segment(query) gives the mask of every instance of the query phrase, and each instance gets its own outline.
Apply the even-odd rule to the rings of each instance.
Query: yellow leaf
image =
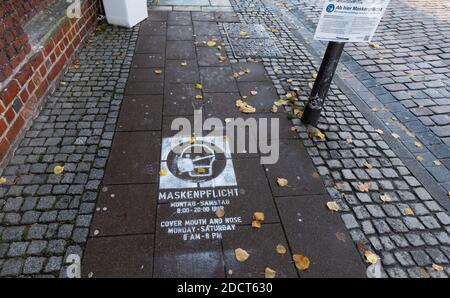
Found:
[[[204,89],[203,88],[202,84],[198,83],[196,83],[195,86],[196,89],[200,90]]]
[[[367,169],[369,169],[369,170],[373,168],[373,167],[370,163],[366,162],[362,165]]]
[[[196,168],[196,172],[200,174],[202,174],[206,173],[206,169],[204,168],[199,167],[201,168]]]
[[[418,155],[417,157],[416,155],[416,160],[419,161],[423,161],[424,159],[422,156]]]
[[[330,201],[326,203],[327,208],[332,211],[338,212],[340,209],[340,208],[336,201]]]
[[[218,209],[215,213],[218,218],[222,218],[225,214],[225,211],[222,209]]]
[[[294,94],[290,93],[292,92],[287,92],[289,93],[286,93],[285,97],[288,99],[290,99],[294,97]]]
[[[337,190],[341,190],[342,188],[342,184],[340,183],[335,183],[335,189]]]
[[[55,166],[53,171],[55,175],[62,174],[64,171],[64,166],[60,166],[59,165]]]
[[[253,90],[254,91],[250,91],[250,92],[252,96],[255,96],[259,93],[257,91]]]
[[[438,160],[434,160],[433,163],[437,166],[439,166],[443,164]]]
[[[313,79],[316,79],[318,74],[317,73],[313,73],[312,76]]]
[[[395,133],[390,134],[396,139],[399,139],[400,137],[401,136]]]
[[[256,220],[253,220],[252,223],[252,228],[258,229],[261,228],[261,222]]]
[[[5,184],[7,181],[8,180],[4,177],[0,177],[0,185]]]
[[[236,250],[235,248],[235,256],[238,262],[244,262],[249,258],[250,254],[249,256],[248,252],[241,248],[237,248]]]
[[[308,85],[310,89],[314,89],[313,88],[314,85],[311,81]]]
[[[277,33],[278,31],[278,29],[274,28],[273,28],[270,30],[274,33]]]
[[[287,79],[288,80],[286,80],[288,84],[289,82],[289,84],[293,82],[293,79]]]
[[[240,31],[239,35],[242,37],[244,37],[248,36],[248,33],[245,31]]]
[[[190,136],[192,137],[189,137],[189,142],[190,144],[194,144],[196,142],[196,138],[194,136]]]
[[[384,195],[380,195],[380,200],[385,203],[388,203],[392,201],[392,200],[388,194],[382,194]]]
[[[252,71],[248,68],[247,68],[243,70],[245,71],[244,72],[247,74],[248,74]]]
[[[254,212],[253,216],[253,220],[260,221],[264,221],[264,219],[265,217],[263,212]]]
[[[167,174],[167,170],[165,169],[161,169],[159,173],[160,176],[166,176]]]
[[[367,262],[372,264],[376,264],[378,261],[378,256],[376,254],[369,250],[365,250],[367,251],[364,251],[364,255],[366,259]]]
[[[370,187],[371,183],[369,182],[365,182],[367,183],[358,183],[357,188],[360,190],[358,191],[365,192],[369,192]]]
[[[380,45],[378,43],[372,42],[368,44],[370,45],[369,46],[372,48],[376,49],[380,48]]]
[[[419,142],[417,141],[414,143],[416,147],[421,148],[424,146]]]
[[[275,278],[277,273],[276,271],[268,267],[266,267],[265,270],[265,278]]]
[[[273,103],[277,106],[279,106],[287,104],[287,101],[283,99],[280,99],[276,101]]]
[[[273,113],[277,113],[278,111],[278,109],[276,105],[273,105],[271,109],[272,114]]]
[[[301,271],[307,270],[310,266],[310,261],[308,257],[300,254],[294,254],[292,258],[295,264],[296,268],[300,270]]]
[[[279,254],[285,254],[287,251],[285,247],[286,246],[281,245],[283,244],[278,244],[276,247],[276,252]]]
[[[161,69],[157,69],[153,71],[155,72],[154,73],[158,75],[162,74],[162,70]]]
[[[433,263],[432,266],[433,269],[439,272],[440,272],[444,270],[443,266]]]
[[[255,113],[257,109],[247,103],[241,100],[237,100],[236,103],[236,107],[238,107],[241,112],[246,113]]]
[[[196,100],[202,100],[203,98],[203,96],[199,94],[198,93],[195,97]]]
[[[380,129],[378,129],[376,130],[374,131],[380,134],[384,134],[384,131]]]
[[[213,47],[217,45],[217,42],[213,40],[209,40],[207,43],[207,44],[209,47]]]
[[[278,176],[277,180],[277,184],[282,187],[287,186],[288,184],[288,180],[284,178],[279,178]]]
[[[414,216],[414,211],[410,208],[409,207],[404,209],[404,214],[408,216]]]

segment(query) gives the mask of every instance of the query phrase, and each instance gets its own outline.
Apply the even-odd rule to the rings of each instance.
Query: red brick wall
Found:
[[[84,0],[82,7],[82,19],[68,19],[64,25],[60,28],[40,51],[32,55],[6,87],[0,91],[0,162],[4,159],[28,121],[30,121],[33,114],[40,105],[53,84],[57,79],[74,53],[81,45],[83,40],[90,32],[96,22],[97,12],[97,0]],[[2,74],[9,78],[20,61],[31,49],[26,35],[20,27],[13,24],[19,24],[18,19],[19,12],[11,9],[11,1],[0,0],[2,7],[0,7],[0,37],[0,65],[6,65],[0,73],[0,81],[4,81]],[[13,6],[17,4],[24,9],[20,13],[28,16],[31,12],[29,6],[25,3],[44,2],[48,4],[54,0],[39,1],[15,0]],[[4,30],[13,27],[14,29]]]

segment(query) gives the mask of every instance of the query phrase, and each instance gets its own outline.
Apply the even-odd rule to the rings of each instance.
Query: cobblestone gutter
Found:
[[[111,144],[135,45],[138,29],[128,30],[109,26],[98,29],[78,55],[78,61],[67,71],[55,93],[49,96],[48,101],[19,146],[13,158],[1,173],[8,180],[0,189],[0,276],[65,276],[64,264],[68,254],[76,253],[81,256],[88,234],[100,183],[103,175]],[[53,174],[53,170],[56,165],[64,165],[64,173],[60,175]]]
[[[326,134],[326,142],[309,138],[305,128],[297,118],[292,120],[299,130],[299,134],[313,159],[319,173],[325,180],[328,191],[338,202],[342,210],[342,219],[349,230],[356,245],[370,248],[380,256],[386,274],[390,277],[444,277],[450,274],[449,262],[450,254],[450,216],[430,195],[384,140],[382,135],[372,126],[338,87],[333,84],[319,128]],[[308,51],[304,43],[300,42],[282,20],[281,16],[286,13],[270,1],[248,0],[231,1],[242,22],[252,24],[262,24],[269,28],[279,50],[287,54],[283,58],[266,56],[261,58],[281,97],[289,91],[297,91],[300,95],[298,105],[302,105],[310,91],[310,85],[315,68],[319,63]],[[370,183],[369,192],[363,192],[358,188],[358,183]],[[385,193],[393,200],[385,204],[379,197]],[[432,264],[439,264],[445,267],[444,271],[438,271],[432,268]],[[232,46],[227,44],[228,55],[233,56]],[[362,165],[367,162],[373,167],[369,170]]]

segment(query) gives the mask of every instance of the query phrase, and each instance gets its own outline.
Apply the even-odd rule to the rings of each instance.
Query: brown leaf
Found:
[[[215,213],[218,218],[221,218],[225,215],[225,211],[222,209],[217,209]]]
[[[162,70],[161,69],[157,69],[153,71],[155,72],[154,73],[158,75],[162,74]]]
[[[5,184],[7,181],[8,180],[4,177],[0,177],[0,185]]]
[[[276,271],[268,267],[266,267],[265,270],[265,278],[275,278],[277,273]]]
[[[408,207],[403,210],[405,215],[410,216],[414,216],[414,211],[410,208]]]
[[[380,195],[380,200],[384,203],[388,203],[392,201],[392,200],[388,194],[382,194],[384,195]]]
[[[370,169],[374,168],[373,167],[370,163],[366,162],[363,164],[363,168],[364,166],[365,168],[370,170]]]
[[[288,181],[287,179],[278,177],[277,179],[277,183],[280,187],[284,187],[288,185]]]
[[[250,256],[247,251],[241,248],[237,248],[236,250],[235,248],[235,256],[237,260],[237,261],[241,262],[245,262],[249,257]]]
[[[310,266],[310,261],[308,257],[300,254],[294,254],[292,257],[293,260],[297,269],[301,271],[307,270]]]
[[[326,205],[329,210],[337,212],[340,211],[340,208],[336,201],[330,201],[326,203]]]
[[[378,262],[378,258],[376,254],[369,250],[366,250],[364,253],[364,255],[366,259],[367,262],[372,264],[376,264]]]
[[[58,166],[55,166],[53,171],[55,175],[62,174],[64,171],[64,166],[56,165]]]
[[[281,245],[283,244],[279,244],[276,246],[276,250],[278,254],[285,254],[287,251],[285,247],[286,246]]]
[[[253,220],[252,223],[252,228],[258,229],[261,228],[261,221]]]
[[[371,184],[370,182],[365,182],[367,183],[358,183],[357,188],[360,190],[358,191],[365,192],[369,192],[369,191]]]
[[[432,266],[433,269],[439,272],[440,272],[444,270],[443,266],[433,263]]]
[[[260,221],[264,221],[265,217],[264,213],[262,212],[254,212],[253,216],[253,220]]]

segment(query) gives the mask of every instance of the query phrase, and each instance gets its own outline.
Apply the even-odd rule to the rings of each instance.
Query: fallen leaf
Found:
[[[426,269],[422,268],[420,268],[420,274],[422,278],[430,278],[430,275]]]
[[[215,213],[218,218],[221,218],[225,215],[225,211],[222,209],[217,209]]]
[[[450,196],[450,190],[447,195],[448,195],[449,198]]]
[[[337,212],[340,211],[340,208],[336,201],[330,201],[326,203],[326,205],[329,210]]]
[[[307,270],[310,266],[310,261],[308,257],[300,254],[294,254],[292,258],[295,264],[296,268],[300,270],[301,271]]]
[[[153,71],[155,72],[154,73],[158,75],[162,74],[162,70],[161,69],[157,69]]]
[[[418,155],[417,157],[416,155],[416,160],[419,161],[423,161],[424,159],[422,156]]]
[[[353,139],[351,138],[349,138],[346,140],[347,144],[352,144],[353,143]]]
[[[416,141],[415,143],[414,141],[414,145],[419,148],[422,148],[423,146],[420,142]]]
[[[439,272],[442,272],[444,270],[443,266],[433,263],[432,266],[433,269]]]
[[[252,228],[258,229],[261,228],[261,222],[256,220],[253,220],[252,223]]]
[[[209,47],[213,47],[217,45],[217,42],[213,40],[209,40],[207,43],[207,44]]]
[[[203,98],[203,96],[199,94],[198,93],[195,97],[196,100],[202,100]]]
[[[288,185],[288,180],[284,178],[279,178],[278,176],[277,180],[277,184],[281,187],[284,187]]]
[[[286,93],[285,97],[288,99],[292,99],[294,96],[295,95],[290,92],[289,92],[287,93]]]
[[[293,82],[293,79],[287,79],[286,82],[290,84]]]
[[[368,44],[370,45],[369,46],[372,48],[376,49],[380,48],[380,45],[378,43],[372,42]]]
[[[64,166],[60,166],[59,165],[55,166],[53,171],[55,175],[62,174],[64,171]]]
[[[365,182],[367,183],[358,183],[357,188],[360,190],[358,191],[365,192],[369,192],[370,187],[371,183],[369,182]]]
[[[264,213],[262,212],[254,212],[253,216],[253,220],[260,221],[264,221],[265,217]]]
[[[197,167],[199,168],[196,168],[196,172],[200,174],[205,174],[206,173],[206,169],[201,167]]]
[[[287,101],[283,99],[280,99],[276,101],[273,103],[277,106],[279,106],[287,104]]]
[[[248,74],[252,71],[248,68],[247,68],[243,70],[245,71],[244,72],[247,74]]]
[[[283,244],[278,244],[276,247],[276,252],[279,254],[285,254],[287,251],[285,247],[286,246],[281,245]]]
[[[414,216],[414,212],[411,208],[407,207],[409,208],[406,208],[403,210],[405,215],[410,216]]]
[[[188,65],[186,61],[182,61],[184,62],[181,62],[181,66],[186,67]]]
[[[373,168],[373,167],[370,163],[366,162],[362,165],[367,169],[369,169],[369,170]]]
[[[322,141],[324,141],[326,138],[325,134],[320,131],[321,130],[315,129],[313,130],[308,130],[308,135],[311,137],[315,137],[321,140]]]
[[[273,113],[277,113],[278,111],[278,107],[275,105],[273,105],[271,109],[272,114]]]
[[[248,36],[248,33],[245,31],[240,31],[239,35],[242,37],[244,37]]]
[[[274,28],[272,28],[271,31],[273,33],[277,33],[278,31],[278,29]]]
[[[312,76],[313,79],[316,79],[318,75],[317,73],[313,73]]]
[[[384,131],[380,129],[377,129],[374,131],[380,134],[384,134]]]
[[[257,91],[253,90],[254,91],[250,91],[250,94],[253,96],[255,96],[259,93]]]
[[[337,190],[341,190],[342,188],[342,184],[340,183],[335,183],[335,189]]]
[[[255,113],[257,109],[247,103],[241,100],[237,100],[236,102],[236,106],[238,107],[241,112],[246,113]]]
[[[364,252],[364,256],[365,256],[367,262],[372,264],[376,264],[378,261],[378,256],[376,254],[369,250],[365,250]]]
[[[276,271],[268,267],[266,268],[265,269],[265,278],[275,278],[277,273]]]
[[[437,160],[434,160],[433,163],[437,166],[438,166],[442,165],[441,161]]]
[[[196,140],[195,136],[190,136],[189,138],[189,142],[190,144],[194,144],[196,141]]]
[[[390,134],[396,139],[399,139],[400,137],[401,136],[395,133]]]
[[[195,86],[196,89],[200,90],[204,89],[203,88],[202,84],[198,83],[196,83]]]
[[[385,203],[388,203],[392,201],[391,197],[387,194],[382,194],[384,195],[380,195],[380,200]]]
[[[221,55],[219,55],[218,58],[219,61],[225,61],[226,59],[227,58]]]
[[[167,174],[167,170],[163,169],[161,169],[159,173],[160,176],[166,176]]]
[[[250,254],[249,256],[248,252],[241,248],[237,248],[236,250],[235,248],[235,256],[238,262],[244,262],[249,258]]]
[[[8,180],[4,177],[0,177],[0,185],[5,184],[7,181]]]

